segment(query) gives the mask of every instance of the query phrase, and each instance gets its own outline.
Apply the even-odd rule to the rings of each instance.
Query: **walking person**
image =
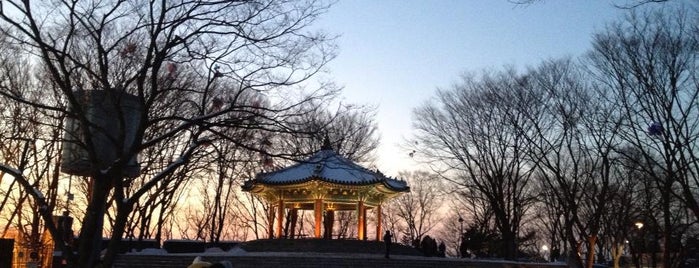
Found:
[[[385,254],[385,258],[391,258],[389,257],[390,253],[390,249],[392,242],[392,237],[393,237],[390,231],[386,230],[385,235],[384,234],[383,239],[385,243],[385,250],[386,248]]]

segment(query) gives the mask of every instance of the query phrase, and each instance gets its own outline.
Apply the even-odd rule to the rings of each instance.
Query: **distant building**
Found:
[[[2,238],[7,239],[11,239],[14,243],[12,255],[12,268],[33,268],[35,267],[50,268],[52,263],[54,247],[53,240],[48,232],[45,232],[39,235],[39,243],[33,246],[30,239],[31,234],[24,233],[22,230],[12,228],[8,230]]]

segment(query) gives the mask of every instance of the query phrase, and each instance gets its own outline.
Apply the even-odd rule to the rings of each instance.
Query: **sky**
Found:
[[[625,2],[602,0],[570,0],[542,1],[527,5],[517,5],[504,0],[340,0],[316,23],[318,27],[329,33],[338,35],[339,55],[329,65],[330,75],[338,85],[343,86],[343,101],[347,103],[376,105],[378,109],[376,118],[380,134],[380,143],[374,168],[378,168],[386,175],[397,176],[399,171],[412,171],[418,167],[401,146],[414,132],[412,128],[413,110],[432,98],[438,89],[446,89],[458,81],[461,73],[495,70],[508,66],[523,69],[549,59],[581,56],[590,48],[593,34],[602,30],[609,23],[621,20],[627,12],[612,5]]]

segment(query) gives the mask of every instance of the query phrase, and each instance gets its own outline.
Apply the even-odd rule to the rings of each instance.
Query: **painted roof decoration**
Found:
[[[254,184],[277,185],[281,185],[298,184],[314,180],[318,180],[336,184],[349,185],[368,185],[381,183],[391,190],[399,192],[405,192],[410,191],[406,181],[387,177],[380,172],[367,169],[336,153],[331,147],[326,144],[323,148],[308,159],[293,165],[273,172],[265,173],[258,173],[254,180],[249,180],[244,183],[243,189],[248,189],[252,188]]]

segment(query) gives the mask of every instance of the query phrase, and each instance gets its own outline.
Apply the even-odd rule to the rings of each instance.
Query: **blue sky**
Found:
[[[581,55],[590,48],[593,33],[604,29],[605,24],[622,19],[626,11],[613,7],[611,3],[619,3],[624,1],[590,0],[566,0],[544,1],[529,5],[516,5],[504,0],[340,0],[320,19],[317,26],[332,34],[338,34],[339,56],[329,64],[330,76],[343,88],[344,102],[376,105],[378,109],[377,121],[381,135],[381,143],[378,149],[376,166],[387,175],[396,176],[401,170],[413,170],[416,164],[399,145],[412,134],[412,110],[431,98],[438,88],[447,88],[458,80],[461,73],[513,66],[520,69],[535,65],[544,60],[569,56],[574,57]]]

